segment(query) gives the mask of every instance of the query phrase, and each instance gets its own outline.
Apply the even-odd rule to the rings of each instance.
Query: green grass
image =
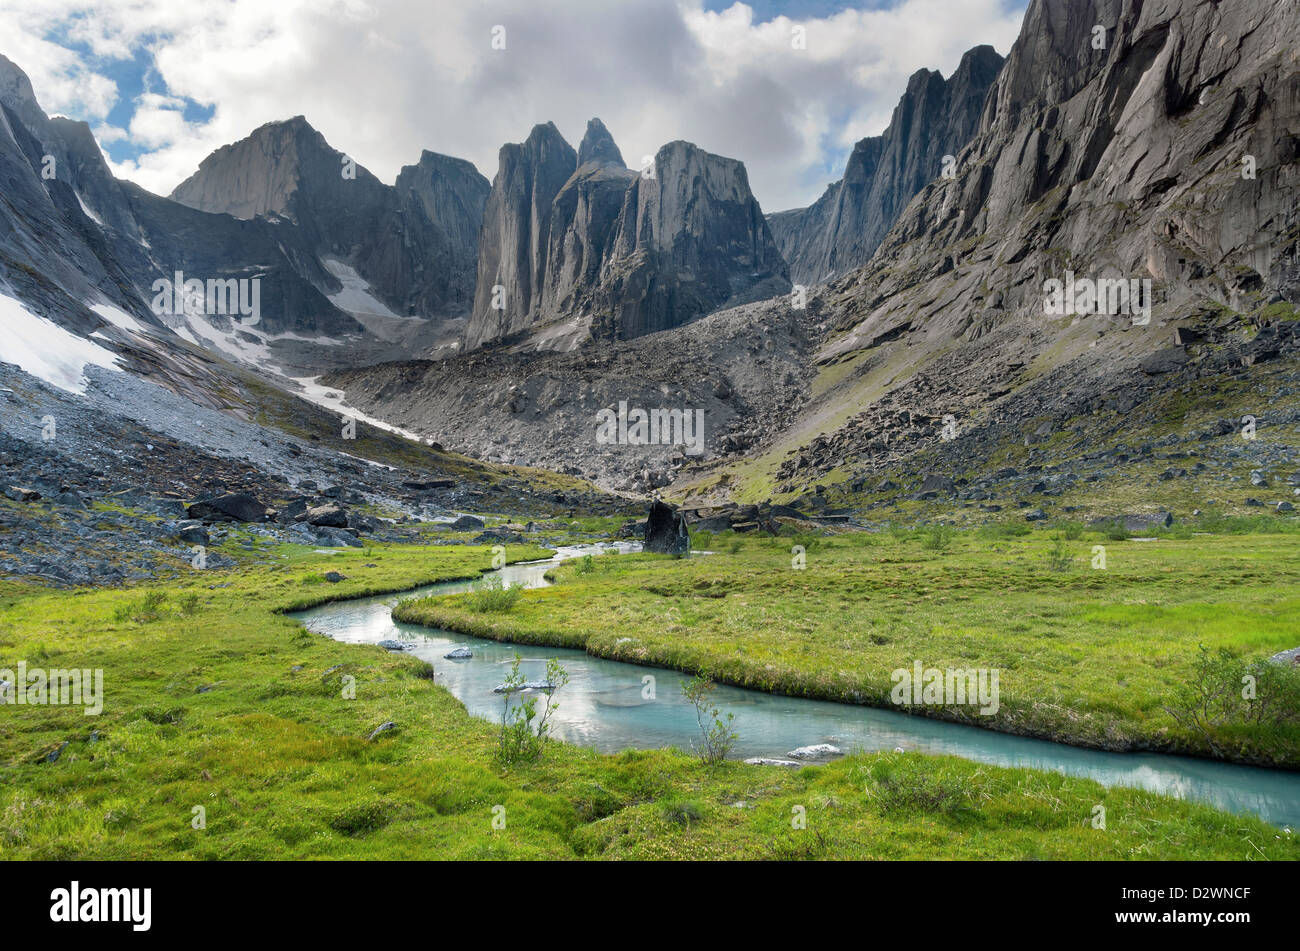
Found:
[[[826,767],[791,770],[725,763],[709,768],[684,752],[648,751],[609,756],[555,742],[538,764],[504,769],[493,763],[496,725],[472,718],[415,657],[312,635],[281,613],[324,601],[400,589],[439,579],[472,577],[492,560],[488,547],[377,546],[327,557],[288,547],[276,566],[196,573],[183,584],[130,590],[56,591],[0,580],[0,663],[104,668],[105,708],[97,718],[70,707],[1,707],[0,855],[10,859],[487,858],[860,858],[1300,859],[1296,838],[1257,820],[1133,790],[1106,790],[1092,781],[911,753],[850,756]],[[659,562],[626,556],[596,558],[587,578],[596,586],[623,575],[632,601],[669,597],[646,589],[658,585],[698,618],[734,606],[755,572],[779,567],[780,550],[747,548],[735,557],[734,589],[724,562]],[[573,596],[576,569],[565,568],[558,589],[529,593],[514,611],[537,612],[540,593],[555,607]],[[836,539],[810,549],[808,575],[848,552],[886,554],[888,549],[845,547]],[[1091,828],[1097,804],[1107,809],[1107,830]],[[538,550],[511,546],[510,560],[538,557]],[[343,699],[344,677],[355,678],[355,699]],[[586,619],[613,626],[614,619],[589,610]],[[376,727],[390,720],[397,728],[366,740]],[[329,569],[347,576],[337,585],[322,580]],[[206,828],[193,828],[197,806],[205,810]],[[805,830],[791,825],[800,810],[807,816]],[[66,742],[56,763],[45,756]]]
[[[586,574],[563,566],[552,588],[528,591],[509,616],[488,617],[468,612],[459,596],[446,596],[405,603],[400,618],[486,637],[584,648],[595,655],[710,674],[721,682],[796,695],[890,707],[891,672],[920,660],[928,667],[1000,668],[1001,708],[985,717],[966,706],[920,707],[922,713],[993,729],[1106,749],[1180,752],[1300,768],[1300,725],[1236,731],[1214,743],[1185,731],[1165,709],[1192,671],[1201,645],[1228,648],[1251,660],[1300,644],[1300,549],[1293,534],[1192,536],[1147,542],[1111,541],[1099,533],[1047,531],[1001,537],[988,530],[937,535],[925,530],[837,536],[807,550],[805,570],[792,569],[791,539],[748,539],[741,550],[681,561],[650,555],[598,558]],[[1092,569],[1097,544],[1106,547],[1106,569]]]

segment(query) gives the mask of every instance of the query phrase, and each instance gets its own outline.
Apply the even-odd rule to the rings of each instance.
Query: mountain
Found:
[[[912,197],[931,181],[943,174],[945,156],[953,156],[970,140],[977,128],[987,93],[1003,64],[1003,58],[987,45],[968,50],[950,79],[945,80],[938,71],[922,69],[913,74],[884,134],[859,140],[848,160],[843,179],[831,185],[812,207],[767,216],[772,234],[789,265],[792,279],[809,286],[846,274],[866,263]]]
[[[386,185],[329,144],[302,116],[261,126],[245,139],[217,150],[202,162],[197,172],[174,189],[171,199],[191,207],[244,219],[287,219],[297,227],[317,258],[334,265],[330,281],[336,293],[342,289],[338,279],[353,272],[368,284],[366,290],[399,316],[435,318],[460,316],[469,310],[478,235],[489,184],[468,162],[425,151],[417,165],[404,168],[395,187]]]
[[[553,202],[577,168],[577,155],[552,123],[536,126],[523,143],[503,145],[499,154],[499,167],[487,200],[479,246],[475,299],[465,338],[466,350],[512,336],[540,322],[544,308],[545,275],[551,238]]]
[[[1041,473],[1023,485],[1051,489],[1053,479],[1123,480],[1115,491],[1156,480],[1133,460],[1201,457],[1200,470],[1247,477],[1242,448],[1207,446],[1204,440],[1235,432],[1243,415],[1268,420],[1276,434],[1300,416],[1285,398],[1298,375],[1300,276],[1300,81],[1290,40],[1300,29],[1296,5],[1245,2],[1155,4],[1128,0],[1032,0],[1018,38],[987,96],[972,140],[957,152],[954,178],[935,177],[911,200],[865,266],[832,282],[809,302],[825,328],[814,358],[822,382],[799,416],[758,456],[744,460],[750,491],[795,492],[827,478],[872,487],[887,473],[898,483],[936,473],[973,476],[961,497],[980,502],[1000,497],[983,460]],[[1269,463],[1253,446],[1244,446],[1256,469]],[[1010,499],[1024,506],[1028,487]],[[1072,307],[1057,307],[1064,288]]]
[[[566,321],[587,321],[593,337],[626,339],[687,323],[709,312],[788,291],[788,272],[750,188],[743,164],[677,141],[661,148],[647,175],[628,171],[611,136],[599,120],[592,120],[578,154],[567,144],[552,123],[536,127],[523,144],[504,146],[489,200],[481,243],[475,307],[466,332],[466,350],[507,339]],[[570,339],[577,324],[560,329]]]
[[[200,400],[209,400],[202,361],[196,362],[186,345],[200,342],[220,355],[262,361],[279,348],[288,356],[302,349],[300,338],[322,337],[331,340],[362,331],[357,322],[334,306],[317,288],[331,279],[292,225],[265,220],[245,221],[190,209],[113,178],[87,124],[44,115],[23,72],[9,60],[0,58],[0,169],[7,187],[0,208],[0,292],[27,304],[40,317],[84,337],[95,336],[94,346],[114,352],[128,369],[156,377]],[[158,294],[155,282],[172,282],[179,271],[189,280],[257,283],[257,314],[177,312],[171,293]]]

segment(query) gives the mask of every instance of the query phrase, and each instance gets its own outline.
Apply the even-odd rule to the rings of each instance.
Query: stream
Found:
[[[717,706],[735,715],[736,742],[732,756],[786,759],[795,748],[827,743],[849,752],[899,749],[957,756],[998,766],[1029,767],[1093,779],[1107,786],[1134,787],[1213,805],[1230,812],[1254,814],[1275,825],[1295,828],[1300,822],[1300,773],[1163,754],[1104,752],[935,720],[891,710],[776,695],[718,684],[713,694]],[[459,699],[472,715],[499,722],[503,697],[492,690],[505,679],[517,652],[522,657],[521,672],[530,682],[543,680],[547,659],[558,658],[569,674],[569,683],[557,694],[553,736],[607,753],[672,746],[689,750],[700,735],[694,711],[681,692],[689,677],[677,672],[594,657],[580,650],[497,642],[394,621],[390,613],[399,600],[467,591],[472,581],[432,584],[401,593],[331,603],[289,615],[313,631],[347,643],[375,643],[393,639],[411,645],[409,653],[434,665],[437,682]],[[637,550],[635,545],[623,544],[561,548],[551,560],[508,565],[496,571],[504,583],[536,588],[550,584],[542,576],[559,561],[591,553]],[[470,660],[443,659],[448,650],[464,646],[474,652]]]

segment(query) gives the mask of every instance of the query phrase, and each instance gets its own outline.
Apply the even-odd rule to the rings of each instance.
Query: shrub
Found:
[[[515,703],[515,696],[523,692],[526,682],[520,670],[521,657],[516,653],[510,672],[503,685],[503,709],[496,756],[499,763],[504,766],[536,761],[541,758],[551,733],[550,718],[559,706],[553,695],[568,683],[568,674],[556,658],[547,661],[544,695],[547,701],[539,717],[537,708],[538,696],[522,696]]]
[[[1079,540],[1083,537],[1085,529],[1084,524],[1073,521],[1065,521],[1060,523],[1057,527],[1066,540],[1075,541]]]
[[[734,720],[734,714],[728,712],[724,718],[720,710],[713,702],[712,694],[716,684],[703,673],[699,673],[683,687],[683,694],[695,709],[697,720],[702,739],[695,751],[705,765],[711,765],[723,761],[734,746],[738,736],[731,726]]]
[[[1006,521],[990,523],[982,527],[979,532],[983,537],[998,540],[1027,536],[1031,531],[1030,525],[1022,523]]]
[[[131,621],[145,623],[158,620],[162,615],[162,610],[167,598],[167,592],[158,590],[148,591],[140,600],[117,607],[114,612],[114,619],[118,622],[123,623]]]
[[[582,557],[575,566],[576,573],[583,575],[592,573],[595,569],[595,563],[592,555],[589,554]]]
[[[1113,541],[1124,541],[1128,539],[1130,535],[1124,524],[1123,519],[1116,519],[1106,523],[1102,526],[1102,530],[1108,540]]]
[[[708,550],[713,543],[713,532],[705,530],[694,533],[691,538],[691,544],[693,549]]]
[[[1199,735],[1217,751],[1224,732],[1233,726],[1277,727],[1300,722],[1300,669],[1295,665],[1277,664],[1267,661],[1247,662],[1225,647],[1212,651],[1201,645],[1191,677],[1178,687],[1172,703],[1164,709],[1188,731]]]
[[[506,587],[498,575],[490,575],[472,588],[466,595],[466,605],[470,610],[480,613],[500,613],[509,612],[523,596],[523,585],[515,583]]]
[[[1054,537],[1054,543],[1047,556],[1049,570],[1063,572],[1070,570],[1074,560],[1074,555],[1070,553],[1065,537],[1058,532]]]
[[[949,525],[936,524],[928,527],[923,533],[921,539],[922,547],[927,550],[938,551],[944,551],[950,548],[956,531]]]

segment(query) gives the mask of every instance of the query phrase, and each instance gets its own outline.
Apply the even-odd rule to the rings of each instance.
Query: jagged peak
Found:
[[[0,53],[0,104],[5,105],[21,117],[25,124],[38,126],[48,118],[37,100],[30,80],[24,70],[11,60]]]
[[[580,166],[593,162],[603,164],[616,164],[621,167],[625,167],[624,159],[611,134],[600,119],[594,117],[588,121],[585,133],[578,152],[578,162]]]

